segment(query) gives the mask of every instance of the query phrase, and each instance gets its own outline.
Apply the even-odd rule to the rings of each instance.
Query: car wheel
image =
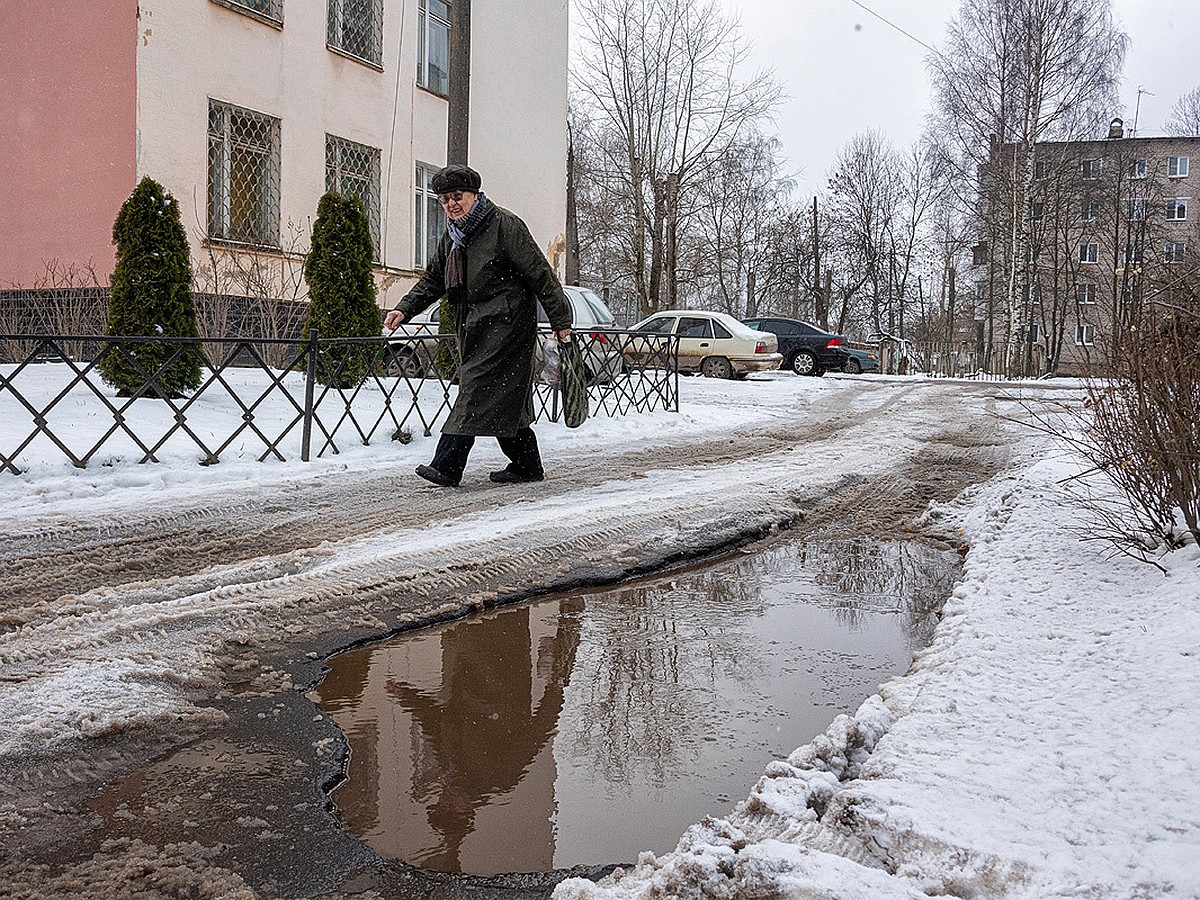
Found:
[[[410,379],[422,379],[425,375],[424,368],[411,347],[405,347],[397,350],[393,350],[389,357],[386,374],[391,377],[404,377]]]
[[[857,359],[852,358],[847,361],[845,371],[850,374],[862,374],[862,369],[861,365]]]
[[[727,359],[719,357],[708,357],[703,360],[701,366],[701,373],[706,377],[729,379],[733,378],[734,374],[733,368],[731,364]]]
[[[802,375],[816,375],[820,374],[815,354],[807,350],[799,350],[791,360],[790,367],[795,374]]]

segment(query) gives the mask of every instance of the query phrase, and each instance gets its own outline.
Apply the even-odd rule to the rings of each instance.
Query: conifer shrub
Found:
[[[154,179],[144,176],[119,212],[112,231],[116,254],[108,313],[106,336],[197,337],[196,313],[190,290],[192,272],[187,239],[176,200]],[[117,389],[120,396],[176,397],[200,384],[200,362],[196,347],[155,341],[133,344],[109,345],[98,365],[102,378]]]
[[[382,315],[377,303],[372,269],[373,247],[366,211],[359,199],[329,192],[320,199],[309,252],[304,268],[310,303],[304,334],[307,338],[315,328],[320,338],[346,338],[379,337],[382,332]],[[318,364],[318,379],[324,384],[348,388],[360,382],[370,369],[375,357],[370,348],[348,344],[335,344],[322,347]]]

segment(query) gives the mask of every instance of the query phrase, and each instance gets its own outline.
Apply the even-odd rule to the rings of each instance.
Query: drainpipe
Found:
[[[451,17],[449,74],[447,153],[447,164],[468,165],[468,158],[471,37],[471,0],[451,0]]]

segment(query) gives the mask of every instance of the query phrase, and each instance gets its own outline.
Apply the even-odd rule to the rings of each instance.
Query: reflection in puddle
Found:
[[[912,651],[927,643],[937,607],[950,591],[960,558],[916,544],[863,540],[783,544],[659,579],[511,607],[339,655],[312,698],[344,729],[351,751],[348,780],[333,796],[343,822],[381,854],[435,870],[485,875],[634,861],[641,850],[668,851],[688,825],[709,814],[723,814],[746,795],[770,758],[781,758],[819,734],[839,712],[852,712],[883,681],[908,669]]]

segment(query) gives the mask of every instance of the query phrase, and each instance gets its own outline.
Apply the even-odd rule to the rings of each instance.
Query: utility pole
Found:
[[[818,199],[814,195],[812,213],[814,276],[813,287],[815,311],[818,327],[828,330],[828,296],[823,291],[820,264],[820,245],[818,219]]]
[[[450,40],[447,149],[447,164],[468,165],[468,158],[471,52],[471,0],[452,0]]]

